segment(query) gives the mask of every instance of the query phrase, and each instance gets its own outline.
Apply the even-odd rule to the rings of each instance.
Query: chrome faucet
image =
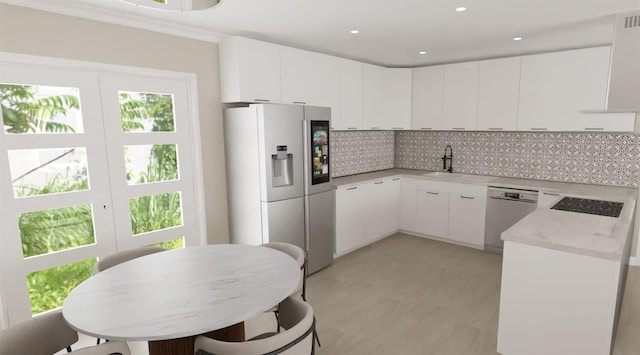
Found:
[[[453,149],[451,145],[447,145],[445,149],[445,151],[444,155],[441,159],[443,160],[443,170],[445,170],[452,174],[453,170],[453,167],[452,169],[453,163]],[[449,166],[447,169],[447,161],[449,161]],[[449,154],[447,157],[447,150],[449,150]]]

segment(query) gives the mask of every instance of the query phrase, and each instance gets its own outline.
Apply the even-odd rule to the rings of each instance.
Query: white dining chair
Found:
[[[167,251],[168,249],[162,247],[148,246],[144,246],[146,247],[141,247],[122,251],[111,254],[101,258],[95,263],[93,271],[94,275],[98,273],[114,266],[133,259],[147,255],[164,251]]]
[[[78,333],[69,326],[64,319],[61,311],[57,310],[49,313],[36,316],[30,319],[0,331],[0,354],[5,355],[16,355],[20,354],[39,355],[52,355],[64,349],[73,355],[131,355],[130,350],[125,342],[121,342],[113,341],[106,343],[76,350],[72,350],[71,346],[79,340]]]
[[[296,295],[302,297],[303,300],[306,301],[306,281],[307,269],[306,252],[301,248],[293,244],[280,242],[271,242],[262,244],[263,247],[266,247],[280,251],[290,256],[295,260],[300,268],[300,280],[296,288],[291,295]]]
[[[314,339],[315,321],[312,307],[298,296],[292,296],[280,303],[280,321],[284,331],[262,334],[243,342],[228,342],[209,338],[205,336],[196,337],[194,353],[198,355],[235,355],[258,354],[307,355],[315,353]]]

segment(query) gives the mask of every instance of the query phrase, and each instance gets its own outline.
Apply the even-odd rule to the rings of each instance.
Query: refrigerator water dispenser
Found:
[[[293,185],[293,154],[288,153],[286,145],[281,145],[276,147],[277,153],[271,156],[272,160],[272,187],[276,187],[287,186]]]

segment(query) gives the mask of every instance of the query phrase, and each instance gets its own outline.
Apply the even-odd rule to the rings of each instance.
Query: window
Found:
[[[149,75],[88,71],[10,63],[0,67],[0,102],[2,106],[3,130],[0,134],[0,222],[3,227],[0,251],[0,277],[3,281],[2,296],[5,301],[10,324],[26,319],[32,315],[60,307],[66,296],[75,286],[90,276],[97,258],[120,250],[147,245],[158,245],[175,248],[199,244],[204,240],[195,209],[196,202],[192,138],[192,118],[189,93],[191,75]]]

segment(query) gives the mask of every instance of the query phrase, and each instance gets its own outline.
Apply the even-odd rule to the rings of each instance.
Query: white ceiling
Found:
[[[119,0],[0,0],[2,2],[32,7],[110,22],[180,34],[200,39],[215,41],[226,35],[239,35],[266,41],[391,67],[402,67],[461,61],[610,44],[613,32],[613,14],[640,8],[640,0],[357,0],[225,0],[216,8],[188,12],[166,11],[133,6]],[[455,8],[461,6],[468,8],[466,12],[456,12]],[[353,28],[361,31],[357,36],[349,33]],[[522,41],[512,41],[515,36],[523,37]],[[418,55],[421,50],[427,51],[427,55]]]

